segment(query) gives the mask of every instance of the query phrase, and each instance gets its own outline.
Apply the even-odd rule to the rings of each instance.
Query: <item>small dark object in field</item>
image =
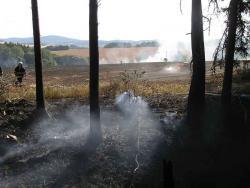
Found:
[[[163,162],[163,175],[164,181],[163,179],[164,188],[174,188],[174,184],[173,169],[173,165],[172,161],[168,161],[168,164],[165,159]]]

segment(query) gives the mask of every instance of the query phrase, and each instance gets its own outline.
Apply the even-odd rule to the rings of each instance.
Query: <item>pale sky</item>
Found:
[[[180,13],[179,0],[101,0],[101,5],[99,8],[99,38],[103,40],[119,39],[122,40],[128,39],[132,40],[153,39],[173,41],[178,40],[188,40],[191,38],[185,34],[190,32],[190,22],[191,0],[183,0],[183,14]],[[38,0],[40,19],[41,36],[52,35],[58,35],[80,39],[88,39],[88,8],[89,0]],[[17,37],[32,37],[32,32],[31,6],[30,4],[31,0],[0,0],[0,38]],[[206,39],[210,39],[219,38],[223,29],[223,21],[215,18],[212,23],[211,33],[209,37],[206,33],[205,35]],[[204,15],[208,14],[205,7],[208,0],[203,0],[204,11]]]

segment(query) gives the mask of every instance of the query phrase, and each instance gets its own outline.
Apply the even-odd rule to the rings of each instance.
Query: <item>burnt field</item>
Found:
[[[135,71],[138,73],[144,72],[142,79],[153,81],[176,81],[174,80],[181,81],[189,81],[191,77],[190,74],[190,65],[182,62],[156,62],[152,63],[140,63],[118,64],[100,64],[100,81],[108,81],[113,79],[115,80],[119,79],[121,73],[126,72],[130,73]],[[80,84],[89,80],[89,66],[87,65],[79,66],[75,65],[73,66],[61,66],[48,68],[44,68],[43,72],[44,76],[43,77],[46,85],[53,85],[60,84],[65,85]],[[24,83],[30,84],[34,84],[34,69],[29,68],[27,71],[27,75]],[[211,63],[209,61],[207,64],[207,74],[210,74]],[[7,74],[12,74],[12,69],[6,69]]]
[[[137,71],[137,73],[144,72],[143,78],[149,80],[182,80],[190,77],[190,70],[188,64],[180,63],[159,63],[141,63],[119,64],[104,64],[100,65],[100,81],[106,81],[112,79],[118,79],[121,73],[126,71],[131,72]],[[75,84],[79,84],[85,81],[88,81],[89,75],[89,66],[87,65],[79,66],[75,65],[73,66],[63,66],[47,68],[44,68],[44,78],[45,84],[51,85],[58,84],[68,85]],[[29,84],[34,84],[34,69],[28,69],[27,72],[28,73],[25,81]],[[11,73],[11,69],[6,72]]]
[[[181,80],[184,78],[189,77],[189,66],[181,63],[177,64],[173,63],[136,63],[134,64],[124,64],[102,65],[100,67],[100,81],[106,81],[112,79],[119,79],[121,73],[126,71],[131,72],[137,71],[138,73],[145,72],[142,79],[152,80],[150,81],[157,80]],[[80,83],[83,81],[87,81],[89,76],[89,66],[76,66],[72,67],[66,66],[68,67],[62,67],[56,68],[46,69],[44,73],[46,82],[49,83],[53,80],[52,77],[59,80],[63,80],[63,83],[68,84],[76,83]]]
[[[95,145],[88,140],[89,130],[88,81],[89,66],[72,66],[45,68],[44,72],[46,107],[49,117],[42,117],[35,112],[35,82],[33,69],[28,69],[26,78],[22,87],[14,87],[12,81],[6,86],[6,92],[0,102],[0,187],[59,187],[119,187],[123,188],[138,187],[163,187],[164,183],[163,166],[163,160],[172,161],[174,176],[175,187],[243,187],[250,184],[248,177],[250,168],[249,159],[250,153],[247,149],[250,144],[249,122],[250,104],[247,98],[240,98],[241,94],[248,94],[249,80],[241,74],[236,72],[234,76],[234,85],[233,112],[230,119],[230,125],[245,125],[237,129],[233,126],[229,128],[234,131],[226,132],[220,121],[219,104],[219,94],[223,78],[221,74],[210,75],[210,63],[207,64],[207,92],[214,92],[206,95],[207,111],[205,126],[196,132],[190,132],[185,123],[185,117],[190,78],[189,64],[179,63],[147,63],[143,64],[128,64],[100,65],[100,101],[101,111],[102,141],[100,145]],[[12,70],[6,70],[9,80],[13,79]]]

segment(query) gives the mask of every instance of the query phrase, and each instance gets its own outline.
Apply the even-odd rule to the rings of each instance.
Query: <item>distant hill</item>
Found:
[[[41,37],[41,41],[42,45],[46,46],[49,45],[75,45],[81,47],[89,46],[88,45],[88,41],[81,40],[64,37],[60,36],[51,35],[49,36],[43,36]],[[31,37],[27,37],[29,38],[14,38],[0,39],[0,41],[7,42],[23,44],[28,45],[32,45],[33,43],[33,38]]]
[[[54,46],[63,45],[81,47],[88,47],[89,45],[89,41],[87,40],[82,40],[65,37],[61,36],[54,35],[51,35],[47,36],[42,36],[41,38],[41,42],[43,46]],[[129,40],[100,40],[99,42],[99,46],[102,47],[110,43],[129,43],[134,46],[139,45],[142,43],[153,42],[149,40],[141,40],[137,41]],[[27,45],[32,45],[33,43],[33,38],[31,37],[27,37],[29,38],[12,38],[0,39],[1,42],[6,42],[17,43]]]

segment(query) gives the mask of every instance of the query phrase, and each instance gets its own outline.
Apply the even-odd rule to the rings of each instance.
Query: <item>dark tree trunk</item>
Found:
[[[35,64],[36,82],[36,97],[37,109],[45,109],[44,96],[43,86],[42,63],[41,54],[40,35],[39,22],[38,9],[37,0],[31,0],[32,8],[33,29],[34,43],[35,60]]]
[[[173,165],[172,161],[170,161],[167,163],[164,159],[163,164],[163,187],[166,188],[173,188],[175,187],[174,184],[173,166]]]
[[[98,38],[98,5],[97,0],[90,0],[89,9],[89,38],[90,60],[90,82],[89,86],[90,114],[90,132],[92,136],[97,136],[99,139],[101,136],[100,115],[99,100],[99,59]]]
[[[231,99],[232,81],[233,68],[234,60],[235,47],[236,39],[237,21],[237,17],[238,7],[239,0],[231,0],[229,7],[228,26],[228,37],[226,42],[226,46],[225,65],[225,70],[223,83],[222,96],[222,103],[224,107],[229,107],[231,103]]]
[[[188,100],[188,124],[192,126],[198,126],[202,122],[205,103],[205,54],[204,45],[203,26],[203,22],[202,7],[201,0],[192,0],[192,24],[191,28],[192,32],[191,37],[192,45],[193,67],[193,73],[191,83]]]

